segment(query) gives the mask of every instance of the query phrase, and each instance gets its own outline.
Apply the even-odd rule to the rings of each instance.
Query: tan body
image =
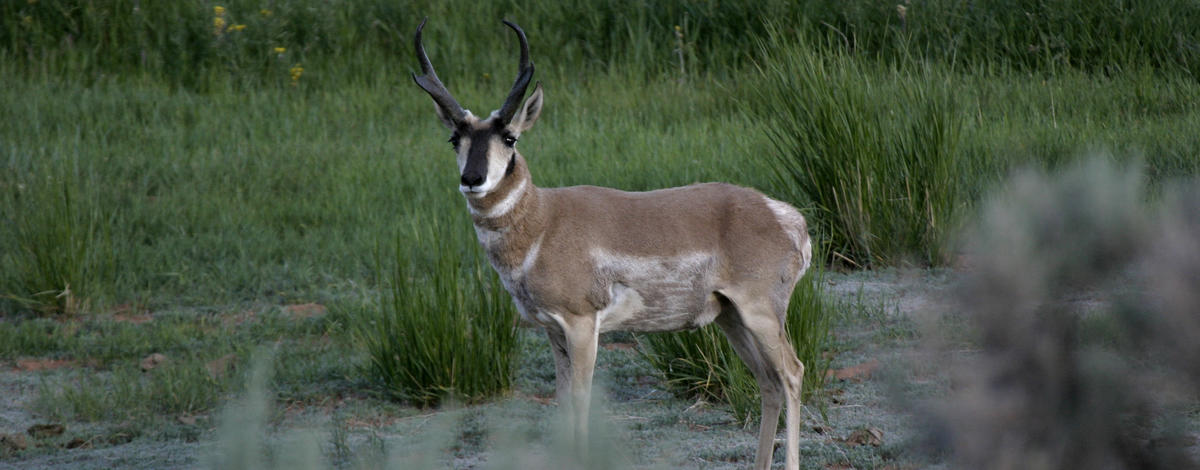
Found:
[[[716,320],[757,376],[764,393],[764,419],[760,437],[759,468],[769,468],[776,418],[784,401],[795,404],[789,408],[789,461],[798,457],[798,410],[803,368],[784,332],[788,299],[812,257],[804,218],[790,206],[770,199],[755,190],[716,182],[647,192],[628,192],[593,186],[538,188],[532,183],[523,158],[518,155],[514,173],[484,199],[467,199],[479,239],[524,319],[545,328],[556,351],[559,403],[571,404],[579,439],[586,439],[587,407],[598,334],[607,331],[674,331],[698,328]]]
[[[771,300],[774,308],[784,308],[795,283],[809,259],[803,251],[807,238],[803,219],[797,214],[785,228],[759,191],[717,182],[646,192],[628,192],[592,186],[541,189],[532,184],[524,161],[519,156],[513,176],[484,200],[469,200],[478,237],[526,320],[544,324],[554,316],[595,316],[600,311],[611,315],[599,319],[601,331],[670,331],[698,328],[714,320],[722,308],[717,295],[729,296],[732,292]],[[499,216],[487,216],[499,202],[515,197],[512,208]],[[637,301],[618,312],[611,309],[620,298],[613,290]],[[787,231],[804,236],[798,243]]]
[[[775,433],[781,408],[787,406],[786,468],[797,470],[803,367],[785,333],[786,307],[795,285],[810,263],[811,247],[804,218],[794,208],[751,189],[718,182],[645,192],[627,192],[595,186],[540,188],[534,185],[526,161],[516,150],[517,138],[532,127],[542,111],[543,93],[540,83],[521,106],[520,101],[533,73],[524,32],[508,21],[521,40],[522,56],[518,79],[503,108],[482,119],[461,108],[437,78],[423,50],[418,27],[415,43],[424,75],[413,78],[434,99],[439,118],[451,130],[464,194],[480,242],[524,319],[545,328],[555,354],[558,403],[568,407],[578,452],[586,459],[588,412],[598,337],[604,331],[672,331],[697,328],[715,321],[755,376],[762,392],[762,418],[755,468],[765,470],[772,465]]]

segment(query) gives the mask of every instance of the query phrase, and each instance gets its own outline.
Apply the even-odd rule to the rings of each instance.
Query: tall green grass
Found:
[[[642,357],[661,373],[667,385],[680,395],[702,398],[715,402],[728,404],[738,422],[747,422],[760,415],[760,392],[754,376],[716,325],[708,325],[699,330],[638,336],[639,350]],[[805,401],[818,396],[824,387],[831,360],[826,353],[831,341],[830,331],[836,307],[820,295],[820,274],[808,274],[801,279],[790,300],[785,324],[788,336],[800,360],[805,366],[803,393]]]
[[[1095,3],[1087,0],[932,0],[896,2],[803,0],[746,3],[652,0],[634,3],[609,0],[588,0],[566,4],[544,0],[530,2],[290,0],[186,0],[169,2],[44,0],[0,3],[0,55],[32,76],[73,76],[89,82],[115,75],[138,75],[175,87],[204,90],[291,83],[290,69],[300,63],[305,70],[301,81],[330,86],[347,83],[380,83],[405,75],[412,65],[394,59],[411,57],[410,34],[423,16],[432,17],[427,36],[440,38],[431,52],[452,86],[464,78],[502,77],[511,72],[511,56],[477,55],[482,43],[493,49],[510,39],[497,20],[512,18],[527,29],[539,64],[585,76],[617,68],[638,76],[714,74],[727,76],[758,53],[751,45],[767,35],[766,21],[774,21],[812,40],[833,39],[860,56],[901,62],[915,56],[967,67],[1001,67],[1030,72],[1071,68],[1109,74],[1143,66],[1198,75],[1200,68],[1200,6],[1189,0],[1124,0]]]
[[[917,57],[968,68],[1002,68],[1026,72],[1049,73],[1064,69],[1075,69],[1104,74],[1112,74],[1143,67],[1184,73],[1194,77],[1200,75],[1200,4],[1187,0],[1121,0],[1096,2],[1088,0],[933,0],[890,2],[808,0],[804,5],[807,17],[813,21],[807,25],[808,31],[823,30],[825,38],[833,39],[862,55],[894,61]]]
[[[391,396],[422,406],[435,406],[446,400],[474,402],[504,393],[511,387],[518,349],[517,320],[511,299],[490,268],[483,263],[473,242],[458,231],[441,225],[436,217],[413,214],[411,238],[402,241],[393,274],[388,280],[390,288],[379,309],[366,310],[354,323],[356,342],[364,347],[368,360],[362,372]]]
[[[925,265],[939,265],[948,261],[948,235],[954,230],[954,216],[963,201],[961,188],[966,184],[959,143],[962,125],[952,83],[926,66],[899,67],[863,62],[835,49],[818,47],[777,33],[763,43],[762,81],[756,85],[753,101],[754,109],[763,116],[771,143],[780,191],[789,191],[790,200],[810,200],[816,212],[810,218],[818,231],[826,236],[834,261],[861,267],[898,264],[911,259]]]

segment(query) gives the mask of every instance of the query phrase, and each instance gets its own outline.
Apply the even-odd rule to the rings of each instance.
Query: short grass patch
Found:
[[[292,405],[324,404],[337,397],[362,396],[363,382],[354,377],[353,367],[360,360],[343,326],[347,308],[335,304],[329,313],[310,316],[313,307],[303,315],[296,308],[265,307],[219,312],[185,310],[142,316],[135,322],[113,315],[99,315],[63,320],[44,318],[0,322],[0,338],[7,338],[0,360],[15,363],[20,374],[36,374],[41,378],[29,406],[43,420],[64,424],[91,448],[119,444],[138,438],[195,440],[214,424],[210,413],[246,383],[246,364],[255,348],[266,347],[275,351],[271,387],[279,401]]]

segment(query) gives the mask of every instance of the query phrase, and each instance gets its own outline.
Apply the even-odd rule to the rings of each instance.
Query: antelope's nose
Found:
[[[462,174],[461,179],[461,185],[468,187],[473,187],[481,185],[484,181],[483,175],[478,173],[472,172]]]

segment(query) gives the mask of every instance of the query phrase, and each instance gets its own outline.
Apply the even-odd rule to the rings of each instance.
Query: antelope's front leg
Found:
[[[560,331],[547,330],[556,359],[556,391],[560,406],[564,408],[569,426],[574,432],[574,445],[577,455],[586,462],[587,456],[590,399],[593,375],[597,351],[597,331],[594,318],[578,316],[559,317]]]
[[[571,376],[571,368],[569,346],[565,335],[561,329],[554,327],[545,327],[555,362],[556,402],[565,410],[570,406]],[[573,426],[573,422],[567,424]]]

